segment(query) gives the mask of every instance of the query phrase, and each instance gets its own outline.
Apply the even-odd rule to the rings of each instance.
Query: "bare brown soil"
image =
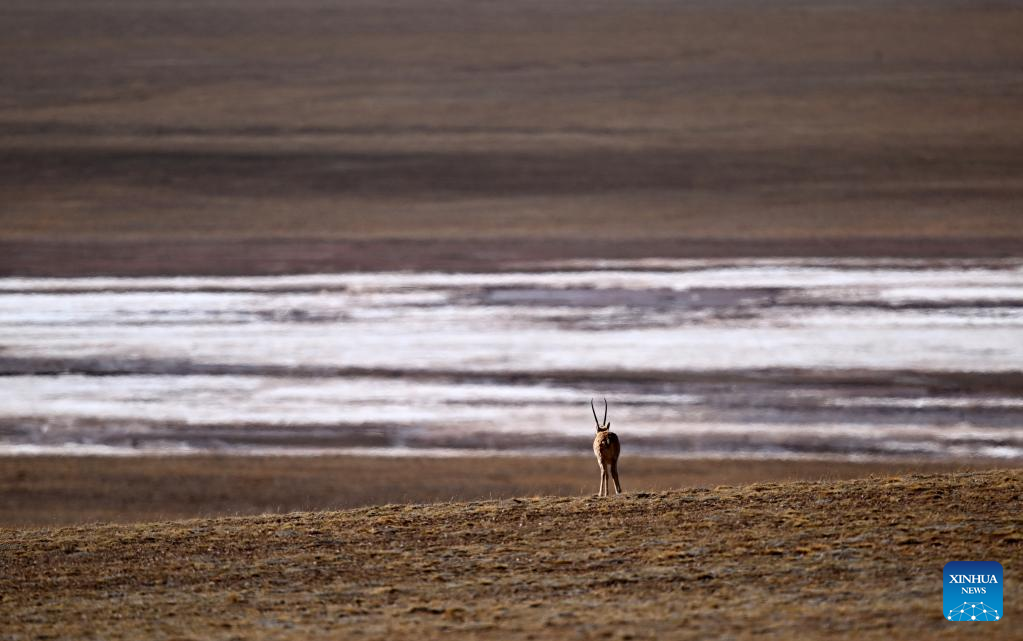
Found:
[[[401,268],[478,269],[535,258],[742,255],[890,255],[987,256],[1023,253],[1023,220],[1017,212],[1023,191],[1023,11],[1013,4],[940,2],[620,2],[430,2],[356,2],[232,3],[227,0],[81,3],[44,0],[4,5],[0,62],[0,274],[262,273]]]
[[[732,240],[710,239],[632,240],[515,238],[466,240],[428,239],[323,240],[319,239],[228,239],[214,240],[166,239],[157,235],[147,239],[98,240],[0,240],[0,276],[84,276],[276,275],[280,274],[407,270],[482,271],[541,267],[543,263],[575,259],[623,259],[646,258],[820,257],[987,258],[1009,257],[1023,255],[1023,243],[1015,237],[990,238],[904,239],[880,238],[788,240]]]
[[[609,498],[536,497],[484,502],[381,506],[345,511],[110,526],[0,530],[5,571],[0,574],[0,636],[6,639],[45,638],[167,639],[472,638],[554,639],[577,638],[664,639],[960,639],[982,633],[984,639],[1018,639],[1012,618],[1023,604],[1023,540],[1018,525],[1023,503],[1023,475],[1016,470],[929,476],[907,476],[810,483],[773,483],[658,492],[636,492]],[[1005,619],[995,623],[951,623],[942,617],[941,568],[949,559],[996,559],[1004,565]]]
[[[584,496],[596,492],[599,480],[598,469],[591,457],[466,457],[462,458],[294,457],[185,456],[165,458],[45,457],[0,457],[0,527],[48,526],[111,521],[122,522],[347,508],[381,504],[477,500],[541,495]],[[989,461],[928,463],[890,462],[860,463],[824,461],[679,460],[622,456],[621,469],[622,486],[629,491],[652,491],[742,483],[855,478],[875,474],[964,471],[1006,466],[1006,462]]]

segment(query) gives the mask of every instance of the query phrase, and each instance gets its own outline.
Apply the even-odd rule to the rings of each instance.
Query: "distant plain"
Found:
[[[521,259],[578,257],[844,255],[983,256],[1019,255],[1023,241],[1023,72],[1023,12],[1015,3],[887,2],[517,2],[512,5],[454,1],[244,3],[205,0],[198,2],[14,2],[0,8],[5,30],[0,56],[0,274],[284,273],[368,269],[491,269]]]

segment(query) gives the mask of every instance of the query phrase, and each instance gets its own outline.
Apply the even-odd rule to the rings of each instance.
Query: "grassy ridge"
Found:
[[[150,522],[163,520],[347,509],[394,503],[428,503],[512,498],[523,496],[579,496],[597,490],[599,472],[591,456],[567,457],[511,457],[407,458],[354,456],[272,457],[197,455],[166,457],[0,457],[0,527],[51,527],[103,522]],[[643,458],[630,455],[623,459],[621,468],[626,489],[652,491],[750,483],[858,479],[872,474],[951,473],[1023,465],[979,460],[964,462],[857,462]]]
[[[998,559],[1005,568],[1005,611],[1010,619],[1019,612],[1023,534],[1019,531],[1023,476],[1018,470],[945,475],[874,478],[850,481],[723,486],[714,489],[629,494],[615,498],[535,498],[425,505],[390,505],[349,511],[42,530],[0,530],[4,570],[0,577],[0,638],[237,638],[402,637],[627,638],[744,638],[767,633],[776,638],[961,638],[964,627],[941,618],[941,566],[952,559]],[[985,638],[1012,638],[1018,628],[1005,622],[984,625]]]

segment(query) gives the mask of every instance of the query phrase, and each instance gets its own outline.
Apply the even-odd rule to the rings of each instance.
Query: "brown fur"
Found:
[[[608,496],[608,477],[610,476],[614,483],[616,495],[622,492],[618,474],[617,462],[620,454],[620,443],[617,435],[609,430],[609,425],[597,427],[597,433],[593,442],[593,450],[601,471],[600,487],[597,496]]]

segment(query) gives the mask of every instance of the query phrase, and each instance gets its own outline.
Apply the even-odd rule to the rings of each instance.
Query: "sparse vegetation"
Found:
[[[538,495],[584,496],[594,491],[598,471],[591,457],[482,457],[405,459],[392,457],[322,456],[303,458],[199,455],[166,457],[0,457],[0,527],[57,526],[99,522],[137,522],[189,518],[343,509],[383,504],[496,499]],[[631,490],[660,491],[681,488],[768,481],[833,480],[878,474],[968,471],[1015,464],[990,460],[966,462],[866,462],[747,460],[698,460],[636,457],[627,451],[622,466]]]
[[[1021,602],[1023,475],[1018,471],[990,471],[927,476],[881,477],[849,481],[770,483],[663,492],[640,492],[609,499],[549,497],[425,505],[391,505],[341,511],[129,525],[104,525],[50,529],[0,530],[4,569],[0,577],[0,638],[258,638],[303,639],[327,637],[402,638],[692,638],[789,638],[962,639],[963,626],[941,618],[941,567],[948,559],[998,559],[1005,566],[1005,611],[1016,612]],[[1008,622],[985,625],[985,639],[1014,639],[1019,629]]]

